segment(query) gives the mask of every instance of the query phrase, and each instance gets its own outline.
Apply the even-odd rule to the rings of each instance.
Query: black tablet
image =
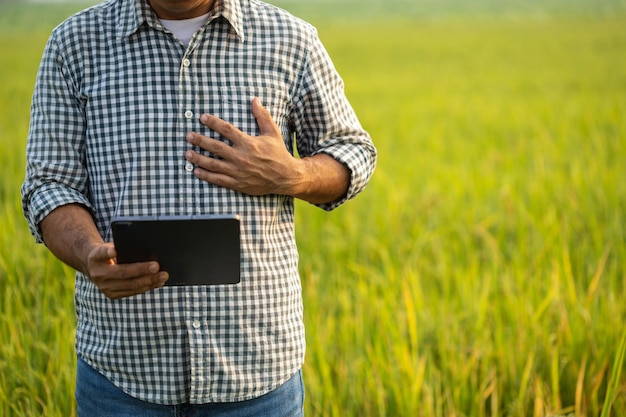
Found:
[[[240,221],[238,215],[205,215],[199,216],[117,217],[112,220],[111,227],[116,250],[118,263],[128,263],[148,261],[158,261],[162,270],[167,271],[170,277],[165,286],[235,284],[240,282]]]

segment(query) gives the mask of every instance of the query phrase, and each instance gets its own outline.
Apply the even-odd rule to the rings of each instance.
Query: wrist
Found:
[[[289,191],[285,194],[301,199],[306,200],[306,196],[311,193],[312,183],[311,177],[314,172],[314,168],[310,157],[305,157],[303,158],[294,158],[294,162],[289,181]]]
[[[294,178],[291,195],[296,198],[315,204],[324,204],[335,201],[345,195],[348,189],[350,181],[350,170],[343,164],[327,154],[322,153],[311,157],[305,157],[297,160],[296,168],[294,171]]]

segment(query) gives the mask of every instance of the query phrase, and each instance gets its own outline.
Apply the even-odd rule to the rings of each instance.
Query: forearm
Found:
[[[88,210],[79,204],[69,204],[57,208],[44,218],[40,225],[44,242],[50,251],[63,262],[81,272],[87,273],[88,256],[93,248],[104,243]]]
[[[293,190],[288,193],[297,198],[315,204],[323,204],[332,202],[337,200],[345,195],[350,184],[350,171],[346,166],[329,155],[321,153],[311,157],[302,158],[298,160],[298,174],[295,176],[297,180],[292,186]]]

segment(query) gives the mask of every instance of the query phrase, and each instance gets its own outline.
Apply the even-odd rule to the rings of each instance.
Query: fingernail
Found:
[[[149,272],[154,273],[158,272],[159,270],[159,265],[156,263],[151,263],[149,266]]]
[[[159,274],[159,280],[161,283],[165,283],[169,278],[169,276],[167,272],[161,272],[163,273]]]

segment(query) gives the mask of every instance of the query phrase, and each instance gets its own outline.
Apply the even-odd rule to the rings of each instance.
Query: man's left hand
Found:
[[[194,173],[199,179],[251,195],[280,194],[292,194],[302,179],[302,167],[299,160],[291,155],[284,143],[280,130],[272,118],[269,111],[263,107],[258,98],[253,98],[252,103],[252,110],[260,130],[260,136],[249,136],[231,124],[213,115],[203,114],[199,119],[204,125],[218,133],[231,142],[232,146],[224,142],[193,132],[188,133],[186,138],[188,142],[223,159],[206,156],[192,150],[186,151],[185,158],[196,166]]]

